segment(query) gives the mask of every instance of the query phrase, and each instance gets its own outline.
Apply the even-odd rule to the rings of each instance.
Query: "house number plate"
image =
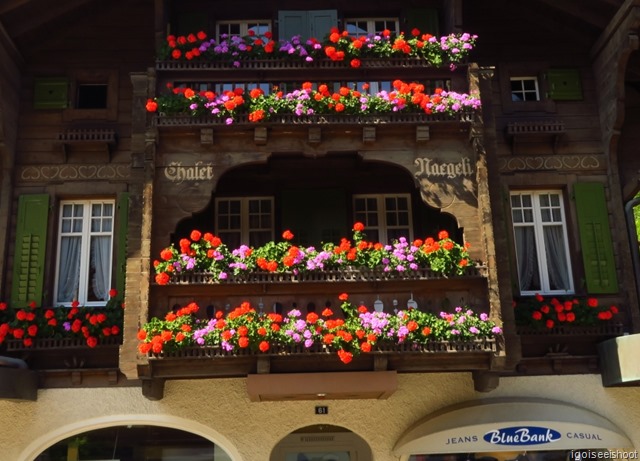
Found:
[[[315,406],[315,414],[318,415],[327,415],[328,413],[328,406]]]

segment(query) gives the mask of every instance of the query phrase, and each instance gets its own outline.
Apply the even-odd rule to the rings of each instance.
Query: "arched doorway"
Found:
[[[274,448],[270,457],[270,461],[372,461],[371,449],[365,440],[346,428],[338,426],[321,424],[309,426],[297,430],[284,437]]]
[[[226,172],[218,181],[210,203],[205,209],[182,221],[177,225],[171,240],[176,244],[184,237],[188,237],[193,228],[214,232],[231,248],[236,248],[241,244],[260,246],[279,237],[284,230],[293,231],[298,245],[306,246],[329,242],[338,243],[342,237],[349,237],[353,223],[359,221],[365,223],[368,240],[387,243],[400,236],[411,238],[435,237],[440,230],[446,230],[455,241],[463,242],[463,232],[454,216],[429,206],[422,199],[415,179],[407,169],[392,163],[365,160],[356,153],[334,153],[317,158],[288,154],[273,154],[266,163],[241,165]]]
[[[50,446],[36,457],[34,461],[101,461],[108,460],[127,461],[150,460],[165,461],[232,461],[231,457],[223,448],[201,436],[185,431],[168,427],[138,424],[129,424],[102,428],[84,432],[70,436]]]

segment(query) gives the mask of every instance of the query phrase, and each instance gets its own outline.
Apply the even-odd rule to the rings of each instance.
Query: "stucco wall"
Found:
[[[640,447],[640,388],[602,388],[599,375],[516,378],[503,378],[497,390],[489,393],[475,393],[469,374],[400,374],[398,391],[387,400],[325,401],[329,408],[329,415],[314,415],[314,408],[318,401],[253,403],[249,401],[243,379],[175,381],[167,383],[164,400],[150,401],[144,398],[139,388],[101,389],[53,389],[40,391],[37,402],[0,402],[0,413],[3,421],[0,442],[3,460],[30,461],[42,450],[57,441],[83,431],[116,424],[148,423],[184,429],[201,435],[215,442],[226,450],[235,461],[268,461],[270,452],[279,440],[295,429],[308,425],[324,423],[347,427],[369,442],[376,461],[398,460],[391,453],[393,446],[407,428],[433,411],[456,403],[474,399],[497,397],[542,397],[576,404],[608,418],[626,433],[636,447]]]

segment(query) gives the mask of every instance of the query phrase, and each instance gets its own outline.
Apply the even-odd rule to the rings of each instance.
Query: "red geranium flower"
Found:
[[[282,235],[282,238],[286,240],[290,240],[294,238],[294,237],[293,233],[289,230],[285,230]]]

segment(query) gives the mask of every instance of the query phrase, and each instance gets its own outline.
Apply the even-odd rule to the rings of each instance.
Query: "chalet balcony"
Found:
[[[476,89],[472,88],[468,79],[466,59],[475,42],[475,36],[468,34],[451,35],[437,39],[428,35],[410,37],[351,37],[343,35],[323,42],[313,39],[306,42],[281,41],[279,46],[264,37],[231,37],[218,42],[209,39],[203,34],[189,37],[168,37],[165,53],[159,56],[153,77],[157,84],[157,96],[148,100],[147,111],[158,114],[154,124],[161,128],[211,125],[215,126],[255,124],[278,125],[305,125],[348,124],[363,125],[400,124],[429,125],[446,122],[469,123],[480,104]]]
[[[391,245],[371,244],[363,239],[362,224],[355,223],[353,241],[343,239],[339,245],[328,244],[317,250],[312,247],[299,247],[291,243],[293,235],[285,230],[282,243],[270,242],[261,247],[229,250],[216,237],[195,231],[176,248],[172,246],[160,251],[161,259],[155,262],[156,282],[151,288],[149,320],[139,331],[139,374],[151,389],[165,380],[195,377],[237,377],[258,374],[281,374],[319,372],[406,372],[443,370],[478,372],[489,371],[503,351],[501,341],[502,328],[492,320],[500,315],[489,311],[486,267],[469,260],[466,246],[453,242],[443,230],[438,239],[416,240],[410,244],[403,237]]]

